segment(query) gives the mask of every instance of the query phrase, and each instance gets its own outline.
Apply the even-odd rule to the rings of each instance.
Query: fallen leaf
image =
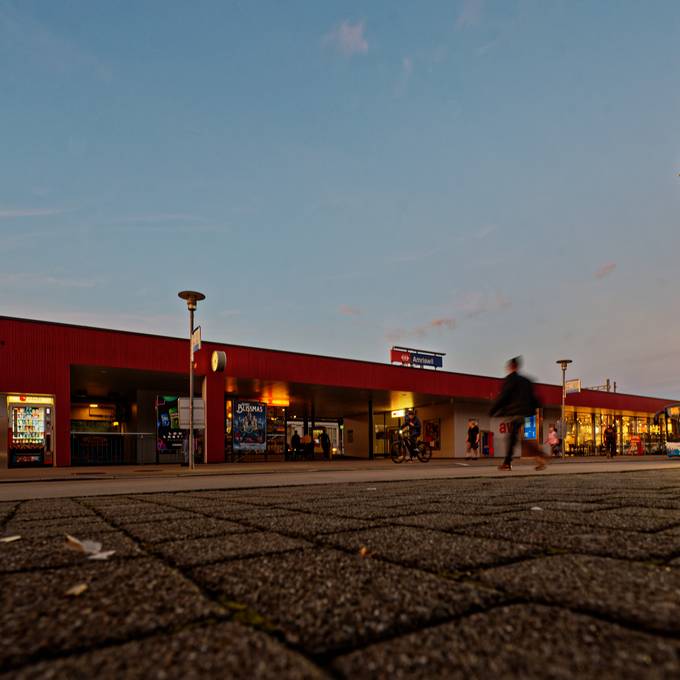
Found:
[[[113,550],[105,551],[98,552],[94,554],[89,555],[88,559],[93,560],[106,560],[113,555],[117,551]]]
[[[66,547],[73,550],[87,554],[95,554],[100,552],[102,547],[101,543],[96,541],[86,540],[82,541],[70,535],[66,534]]]
[[[361,546],[359,553],[360,557],[363,559],[367,558],[371,556],[371,553],[366,546]]]
[[[7,536],[0,538],[0,543],[11,543],[17,541],[21,539],[21,535],[14,535],[10,536]]]
[[[83,593],[88,589],[88,585],[83,583],[73,586],[65,592],[65,595],[75,597],[79,596]]]
[[[375,491],[378,489],[375,487],[368,487],[367,490],[370,491]]]
[[[543,508],[542,508],[538,506],[534,506],[530,508],[532,512],[533,511],[543,511]]]

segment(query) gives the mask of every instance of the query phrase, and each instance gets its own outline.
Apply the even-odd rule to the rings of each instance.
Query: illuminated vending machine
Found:
[[[52,464],[52,435],[53,405],[44,403],[32,403],[30,397],[26,396],[8,398],[9,431],[8,435],[9,467],[19,467],[40,466],[46,464]],[[40,398],[41,402],[46,398]]]

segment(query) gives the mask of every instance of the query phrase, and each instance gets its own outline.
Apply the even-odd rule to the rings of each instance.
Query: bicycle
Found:
[[[421,462],[426,463],[431,459],[432,452],[428,443],[420,440],[413,448],[409,437],[405,437],[401,431],[398,433],[398,440],[394,442],[391,448],[391,458],[394,463],[399,464],[406,460],[407,453],[410,457],[411,462],[416,458]]]

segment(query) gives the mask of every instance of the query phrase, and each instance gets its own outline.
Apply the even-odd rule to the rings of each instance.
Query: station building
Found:
[[[468,418],[476,419],[482,432],[482,456],[502,456],[505,419],[488,417],[489,405],[501,388],[502,378],[498,378],[210,342],[204,342],[194,357],[195,397],[202,398],[203,412],[197,407],[197,458],[204,463],[294,459],[289,446],[294,433],[313,442],[307,453],[320,457],[319,434],[328,433],[334,457],[387,458],[406,408],[414,406],[423,424],[423,438],[429,442],[435,458],[464,457]],[[187,455],[187,431],[182,419],[182,398],[188,397],[189,341],[185,339],[0,316],[0,467],[181,463]],[[567,432],[565,439],[567,453],[599,453],[605,424],[613,421],[617,427],[620,453],[652,453],[661,433],[653,416],[669,403],[668,399],[586,390],[568,396],[566,412]],[[544,442],[548,424],[560,418],[562,387],[540,383],[536,388],[543,407],[526,432]],[[213,353],[224,352],[227,360],[224,371],[214,371]]]

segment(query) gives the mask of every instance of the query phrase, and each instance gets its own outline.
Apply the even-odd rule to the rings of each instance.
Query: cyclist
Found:
[[[408,409],[406,414],[404,428],[408,430],[406,437],[409,448],[412,453],[416,451],[417,440],[421,433],[421,422],[413,409]]]

